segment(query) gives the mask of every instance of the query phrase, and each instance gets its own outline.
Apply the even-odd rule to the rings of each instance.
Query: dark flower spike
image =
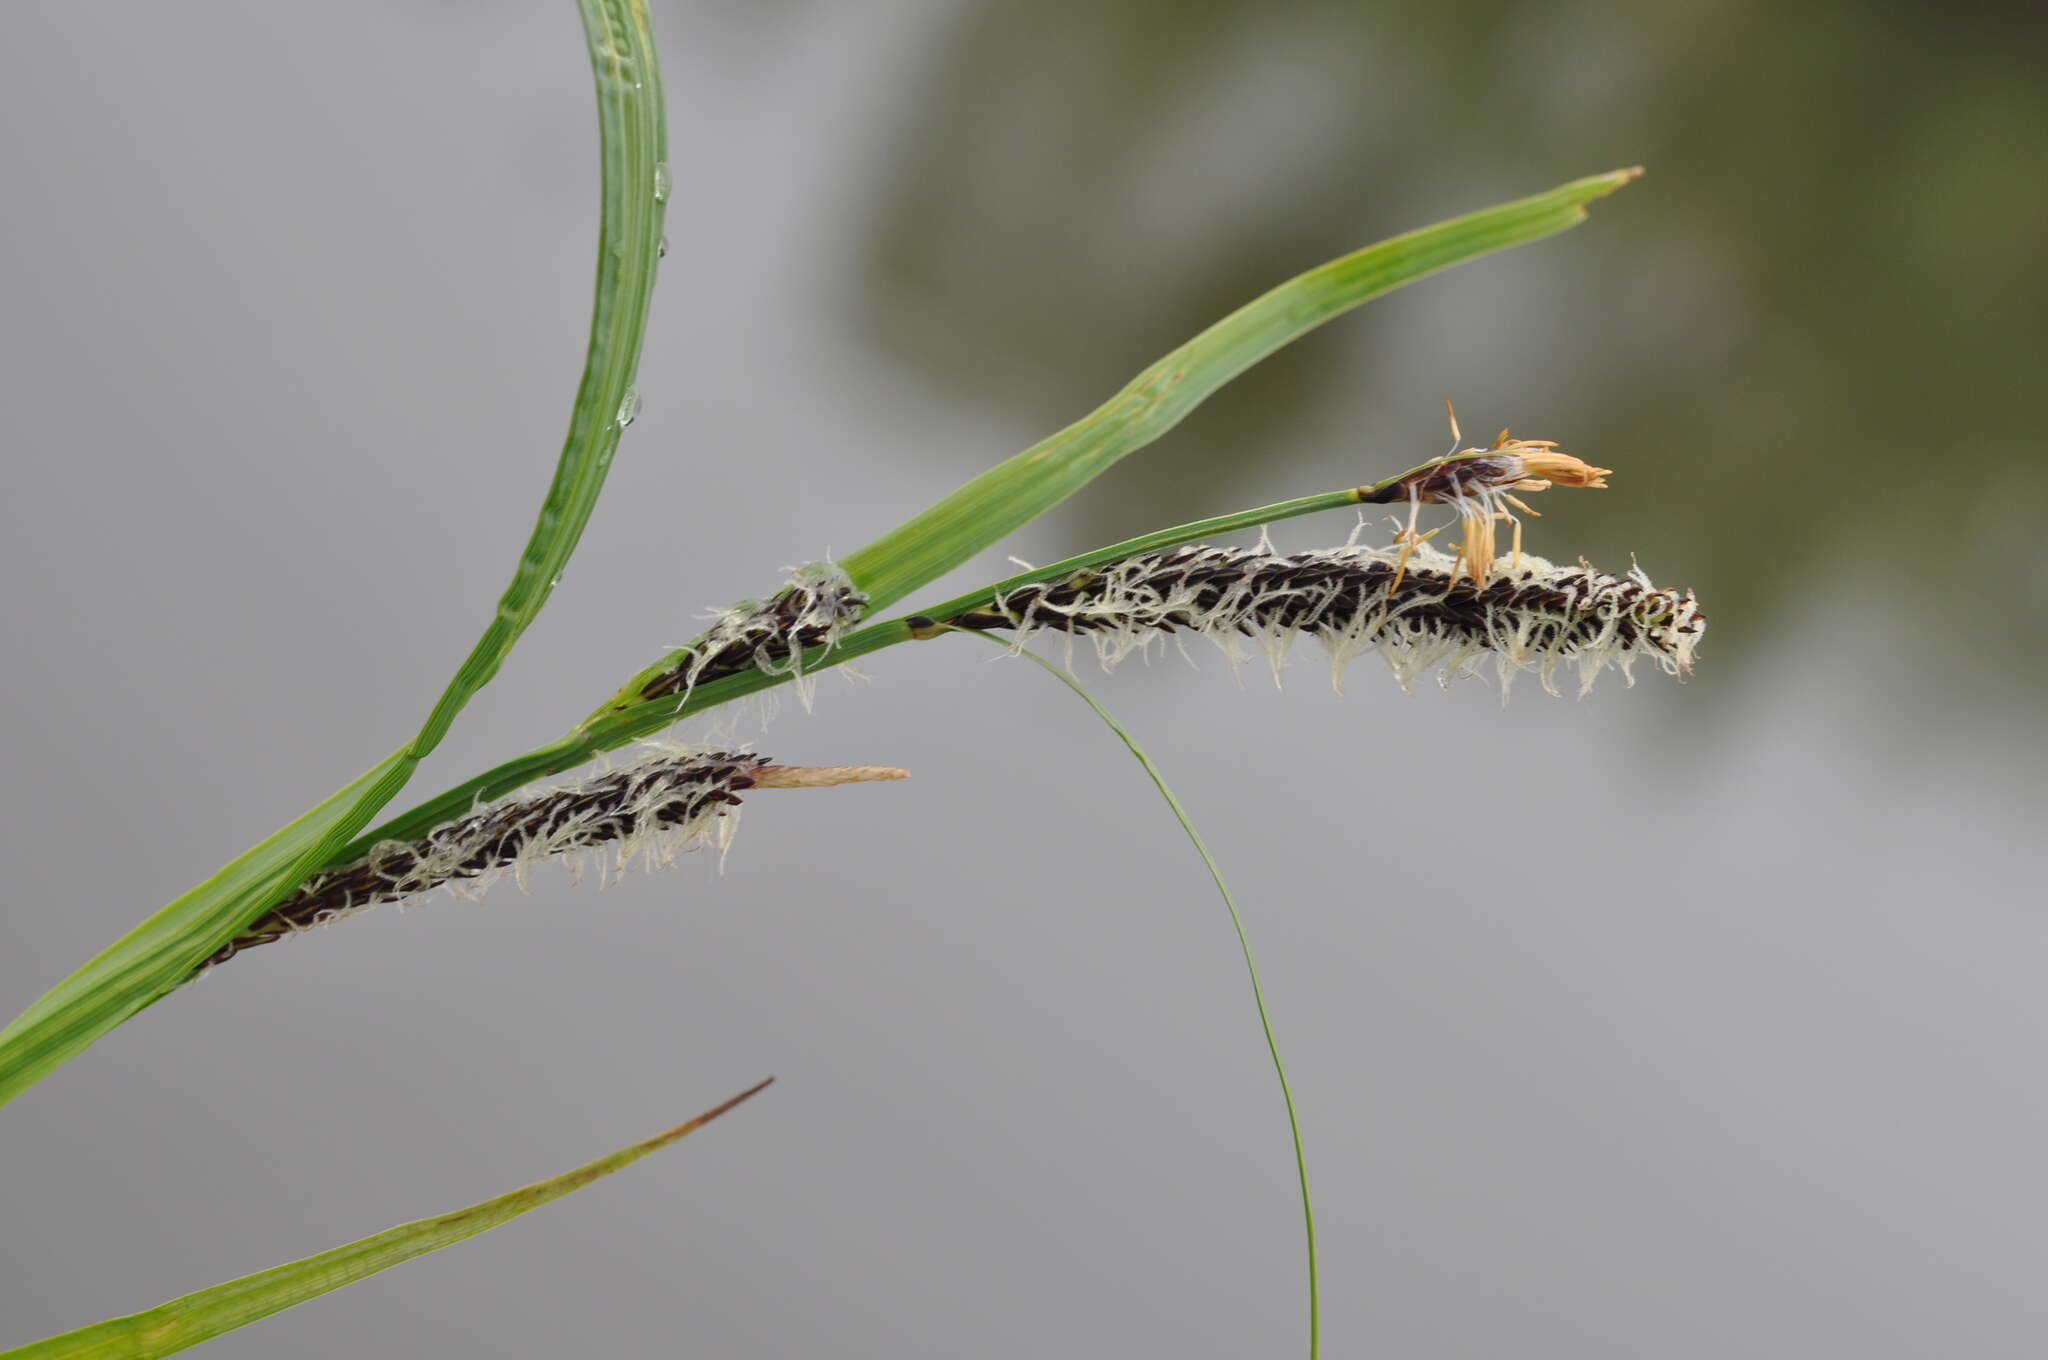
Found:
[[[210,967],[240,952],[387,903],[415,897],[439,887],[474,899],[507,874],[524,888],[534,864],[567,857],[578,874],[593,865],[601,875],[668,866],[679,854],[708,845],[724,850],[734,835],[741,792],[754,788],[803,788],[908,777],[901,768],[878,766],[812,768],[777,766],[759,754],[655,747],[653,757],[479,809],[415,842],[383,842],[357,861],[315,878],[207,960]]]
[[[1131,558],[1054,582],[1017,589],[987,607],[949,621],[966,627],[1013,630],[1020,641],[1036,632],[1090,638],[1106,667],[1166,635],[1184,631],[1204,635],[1238,661],[1249,639],[1264,651],[1277,676],[1295,639],[1311,635],[1326,648],[1336,680],[1350,661],[1368,650],[1380,654],[1404,687],[1434,669],[1444,685],[1490,664],[1506,691],[1515,674],[1534,670],[1546,691],[1556,694],[1559,672],[1576,672],[1581,695],[1612,665],[1631,683],[1633,664],[1644,659],[1673,676],[1689,672],[1706,621],[1691,593],[1656,588],[1638,571],[1623,577],[1526,556],[1477,583],[1456,558],[1417,542],[1384,549],[1353,545],[1286,556],[1269,549],[1191,546]]]
[[[863,615],[868,600],[835,565],[820,562],[795,570],[783,588],[767,601],[749,601],[724,611],[675,664],[643,683],[637,695],[642,701],[677,696],[680,705],[697,685],[752,669],[768,674],[793,674],[798,691],[808,705],[812,688],[800,668],[805,650],[837,642]]]

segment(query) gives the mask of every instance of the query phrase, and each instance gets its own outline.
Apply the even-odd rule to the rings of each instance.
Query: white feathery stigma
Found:
[[[1378,653],[1404,687],[1433,670],[1444,684],[1491,666],[1505,691],[1516,673],[1533,670],[1545,690],[1556,695],[1560,673],[1575,673],[1581,695],[1611,666],[1632,684],[1634,663],[1645,660],[1673,676],[1689,672],[1705,620],[1691,593],[1656,588],[1639,570],[1622,577],[1525,555],[1476,584],[1460,560],[1422,543],[1409,542],[1382,549],[1357,544],[1285,556],[1266,546],[1239,548],[1195,545],[1131,558],[1058,581],[1022,588],[951,621],[969,627],[1014,630],[1019,642],[1037,632],[1089,638],[1106,667],[1183,630],[1207,637],[1235,661],[1244,659],[1248,642],[1264,653],[1277,678],[1297,637],[1312,636],[1328,653],[1335,681],[1349,662],[1368,651]]]

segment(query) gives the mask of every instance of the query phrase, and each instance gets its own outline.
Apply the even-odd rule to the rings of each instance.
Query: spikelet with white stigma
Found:
[[[734,832],[740,791],[754,787],[768,759],[755,754],[655,746],[649,758],[488,805],[413,842],[386,841],[373,847],[360,859],[316,877],[254,923],[207,961],[216,964],[241,951],[387,903],[416,897],[437,888],[474,899],[508,874],[524,888],[534,864],[567,857],[578,874],[593,866],[605,877],[637,865],[649,869],[670,865],[678,855],[708,844],[723,850]]]
[[[813,685],[801,668],[805,650],[835,644],[862,618],[868,599],[835,564],[826,562],[794,569],[783,588],[767,601],[746,601],[718,614],[703,635],[671,666],[640,687],[639,698],[649,700],[678,695],[678,707],[698,685],[752,669],[771,675],[790,675],[807,709],[812,698]]]
[[[1638,571],[1621,578],[1586,566],[1560,566],[1529,555],[1495,567],[1483,584],[1474,581],[1461,560],[1419,543],[1379,549],[1356,545],[1282,556],[1264,543],[1253,549],[1194,545],[1133,557],[1058,581],[1019,588],[986,607],[949,621],[965,627],[1014,630],[1019,640],[1038,632],[1089,638],[1107,667],[1167,635],[1187,631],[1206,636],[1236,661],[1244,658],[1247,639],[1261,648],[1277,676],[1295,639],[1307,635],[1322,643],[1337,679],[1349,661],[1370,650],[1382,656],[1405,689],[1417,676],[1435,670],[1443,684],[1491,666],[1505,690],[1516,673],[1533,670],[1552,695],[1560,671],[1575,672],[1582,696],[1610,665],[1632,683],[1631,667],[1642,659],[1675,676],[1689,672],[1705,620],[1691,593],[1656,588]]]
[[[709,845],[724,851],[734,834],[741,791],[753,788],[812,788],[907,778],[907,771],[890,766],[781,767],[756,754],[649,744],[650,757],[482,808],[413,842],[386,841],[375,846],[361,859],[322,874],[265,914],[207,960],[208,968],[245,950],[359,913],[379,904],[413,898],[439,887],[472,900],[507,874],[525,888],[531,867],[547,859],[566,859],[578,876],[593,865],[604,878],[631,868],[664,868],[685,852]]]

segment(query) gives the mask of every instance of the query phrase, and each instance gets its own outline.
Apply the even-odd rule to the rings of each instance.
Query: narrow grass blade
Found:
[[[363,823],[362,809],[387,801],[401,785],[412,764],[402,749],[144,921],[62,981],[0,1032],[0,1103],[8,1101],[109,1030],[180,985],[223,942],[294,887],[331,846]]]
[[[1098,410],[975,478],[917,516],[839,562],[876,612],[948,571],[1063,500],[1120,459],[1162,436],[1223,384],[1285,344],[1373,297],[1484,253],[1540,239],[1585,220],[1587,204],[1616,190],[1641,173],[1633,168],[1574,181],[1548,192],[1408,233],[1337,259],[1282,284],[1232,313],[1148,368]],[[629,706],[647,680],[674,667],[684,654],[680,650],[664,655],[630,679],[597,714]]]
[[[1624,170],[1578,180],[1534,196],[1413,231],[1347,255],[1296,277],[1233,312],[1146,369],[1096,411],[972,480],[921,513],[839,562],[878,610],[965,561],[1071,495],[1123,457],[1161,437],[1224,384],[1282,346],[1373,297],[1479,255],[1546,237],[1584,221],[1587,204],[1620,188],[1641,172]]]
[[[1295,1160],[1306,1241],[1307,1304],[1310,1360],[1318,1360],[1320,1338],[1319,1282],[1316,1233],[1305,1154],[1294,1098],[1269,1015],[1247,929],[1239,907],[1210,849],[1155,763],[1127,729],[1070,674],[1033,653],[1019,650],[992,634],[969,628],[959,630],[978,636],[1041,667],[1081,698],[1116,736],[1144,769],[1205,865],[1229,913],[1247,971],[1255,1007],[1283,1101]]]
[[[491,622],[420,730],[413,753],[423,755],[438,743],[456,714],[496,672],[516,641],[541,610],[586,527],[622,435],[638,400],[634,385],[659,257],[669,184],[663,95],[654,42],[643,0],[578,0],[596,79],[600,126],[602,202],[595,305],[586,362],[556,473],[523,556]]]
[[[180,1297],[145,1312],[110,1320],[1,1353],[0,1360],[145,1360],[182,1350],[425,1254],[482,1233],[542,1205],[565,1196],[683,1138],[753,1096],[772,1082],[771,1078],[689,1121],[566,1173],[447,1214],[408,1223],[322,1253]]]
[[[583,531],[616,450],[639,356],[658,255],[666,189],[664,112],[652,35],[640,0],[579,0],[597,87],[602,163],[602,207],[594,314],[585,367],[556,473],[531,538],[491,622],[411,742],[320,806],[285,827],[153,915],[61,982],[0,1033],[0,1104],[11,1099],[93,1041],[191,976],[194,967],[291,889],[354,835],[402,788],[419,761],[436,746],[461,708],[489,679],[542,606]]]

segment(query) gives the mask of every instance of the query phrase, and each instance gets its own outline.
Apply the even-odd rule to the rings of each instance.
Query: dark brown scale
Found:
[[[682,693],[688,688],[756,668],[764,661],[771,665],[785,664],[792,655],[830,641],[836,629],[861,617],[867,598],[849,586],[817,586],[801,589],[787,589],[768,601],[758,603],[747,617],[718,625],[695,645],[709,651],[690,650],[681,662],[643,685],[639,697],[648,701]],[[830,590],[831,621],[819,621],[814,617],[820,592]]]
[[[1490,455],[1449,459],[1431,464],[1400,480],[1381,493],[1361,499],[1365,503],[1390,504],[1414,499],[1426,503],[1448,503],[1469,495],[1473,487],[1509,487],[1523,476],[1524,464],[1517,455]]]
[[[714,805],[739,805],[739,792],[752,787],[766,756],[715,751],[649,762],[611,771],[576,786],[490,807],[438,830],[427,840],[406,844],[391,842],[373,848],[363,859],[317,878],[261,917],[207,960],[206,966],[216,965],[244,950],[282,938],[338,912],[411,897],[443,883],[470,879],[515,862],[524,846],[567,823],[588,819],[564,850],[592,847],[633,836],[647,818],[660,827],[686,823]],[[474,843],[474,849],[452,871],[428,881],[417,872],[439,844]],[[672,794],[644,814],[637,806],[652,789]]]

